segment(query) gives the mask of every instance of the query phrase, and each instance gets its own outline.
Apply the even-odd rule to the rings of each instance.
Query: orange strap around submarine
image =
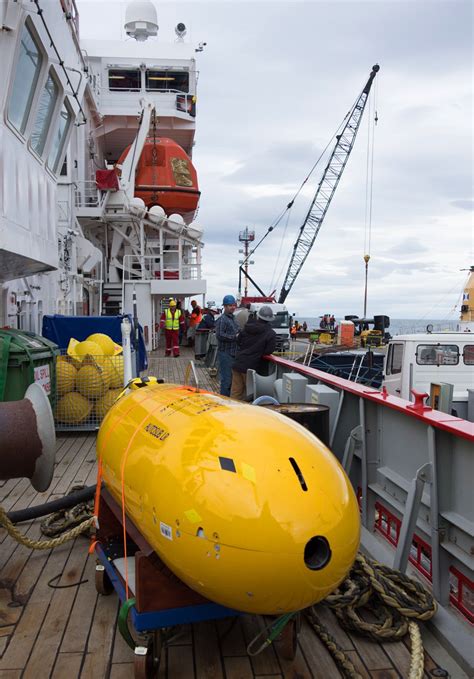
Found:
[[[112,433],[122,422],[134,408],[135,404],[134,403],[131,407],[123,412],[116,422],[114,427],[109,429],[100,451],[97,451],[98,457],[98,466],[96,487],[94,507],[94,515],[98,527],[98,522],[101,490],[103,478],[103,450],[105,449],[108,439]],[[94,552],[96,544],[98,544],[98,540],[93,539],[89,547],[88,552],[90,555]],[[142,402],[151,398],[153,394],[145,392]],[[128,597],[128,588],[127,590],[127,599]]]
[[[159,402],[156,407],[146,414],[144,418],[140,421],[131,437],[123,454],[121,470],[121,492],[122,514],[124,548],[125,572],[125,578],[126,600],[129,598],[128,575],[127,548],[126,518],[125,507],[125,468],[129,451],[136,436],[148,418],[157,410],[161,408],[163,404]]]

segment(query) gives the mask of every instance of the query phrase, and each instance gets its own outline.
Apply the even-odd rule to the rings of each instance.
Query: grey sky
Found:
[[[371,252],[368,313],[385,313],[394,317],[457,318],[453,309],[467,275],[459,270],[473,264],[472,179],[472,3],[459,0],[420,2],[332,2],[156,2],[161,41],[171,41],[177,21],[186,23],[192,42],[207,41],[205,51],[197,56],[200,73],[195,158],[202,196],[198,222],[205,228],[204,260],[209,299],[219,299],[224,293],[236,291],[238,271],[238,232],[247,225],[255,229],[258,240],[288,203],[362,89],[374,63],[381,64],[375,95],[379,120],[375,135],[375,150]],[[308,316],[334,311],[337,315],[362,312],[368,113],[367,109],[354,149],[314,247],[287,300],[290,310]],[[266,291],[281,271],[280,287],[289,254],[324,167],[318,167],[293,209],[283,242],[283,222],[256,252],[252,274]],[[126,2],[78,0],[83,38],[119,38]],[[280,247],[284,256],[273,273]]]

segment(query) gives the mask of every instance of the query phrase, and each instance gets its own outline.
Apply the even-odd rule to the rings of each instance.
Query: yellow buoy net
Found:
[[[57,362],[56,370],[57,392],[59,396],[63,396],[65,394],[75,390],[75,382],[77,371],[75,366],[71,360],[64,356],[59,356]]]
[[[110,379],[106,371],[97,364],[91,363],[85,363],[78,371],[76,379],[77,390],[85,397],[94,400],[103,396],[109,387]]]
[[[60,429],[77,428],[94,430],[98,428],[102,420],[123,389],[124,371],[124,361],[121,346],[117,345],[109,335],[101,333],[94,333],[81,342],[71,337],[66,354],[58,357],[56,365],[56,396],[55,419]]]
[[[122,393],[122,388],[116,389],[109,389],[105,395],[96,402],[95,407],[95,413],[98,419],[102,420],[117,399]]]
[[[61,397],[58,402],[55,409],[55,417],[57,421],[64,424],[75,425],[83,423],[89,416],[92,410],[92,403],[78,392],[70,392]]]

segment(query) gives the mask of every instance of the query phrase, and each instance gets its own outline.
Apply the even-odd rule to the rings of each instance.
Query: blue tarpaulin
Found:
[[[66,316],[56,314],[43,316],[42,335],[46,338],[54,342],[62,349],[66,349],[71,338],[81,341],[85,340],[88,336],[94,333],[103,333],[109,336],[118,344],[122,345],[121,324],[123,318],[127,317],[132,327],[132,350],[134,338],[132,317],[128,315],[110,316]],[[148,366],[147,354],[143,336],[142,328],[139,324],[139,339],[138,343],[139,371],[145,370]]]

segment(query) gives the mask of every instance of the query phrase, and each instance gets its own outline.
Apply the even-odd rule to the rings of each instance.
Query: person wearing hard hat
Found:
[[[232,371],[231,399],[245,400],[246,394],[246,374],[249,369],[257,370],[263,356],[272,354],[276,347],[276,334],[270,324],[274,316],[273,311],[270,305],[264,305],[258,311],[256,321],[252,320],[247,323],[237,339],[237,351]]]
[[[236,308],[236,298],[232,295],[225,295],[223,299],[224,313],[217,319],[216,326],[216,335],[218,342],[218,355],[220,378],[220,394],[226,396],[230,396],[232,380],[232,368],[237,349],[237,337],[240,329],[233,315]]]
[[[165,330],[165,339],[166,345],[165,352],[165,356],[171,356],[172,352],[174,357],[179,357],[180,353],[179,344],[179,328],[184,326],[184,317],[180,309],[177,309],[177,304],[175,299],[169,299],[169,307],[163,311],[160,320],[160,328]]]

